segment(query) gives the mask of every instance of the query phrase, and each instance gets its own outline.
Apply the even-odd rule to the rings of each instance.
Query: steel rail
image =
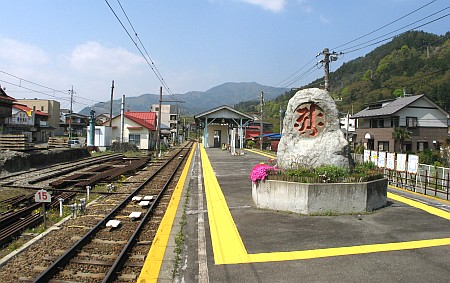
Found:
[[[96,233],[98,233],[101,229],[105,227],[107,222],[121,209],[126,206],[137,193],[146,185],[155,178],[157,174],[165,168],[174,158],[178,156],[178,153],[182,151],[182,149],[175,154],[169,159],[162,164],[154,173],[137,188],[122,202],[118,205],[96,225],[70,248],[44,271],[34,279],[33,283],[47,282],[59,272],[61,268],[67,265],[73,257],[75,257],[78,252],[81,248],[89,243]]]
[[[134,246],[134,242],[137,240],[141,233],[145,224],[147,223],[147,220],[153,212],[156,205],[160,200],[172,181],[180,167],[187,158],[188,154],[184,154],[182,159],[170,176],[167,181],[164,185],[147,211],[135,231],[126,244],[107,273],[102,281],[102,283],[112,282],[116,279],[118,271],[123,267],[125,263],[128,258],[128,254]],[[190,149],[187,146],[180,151],[187,150],[192,150],[192,143],[188,143],[191,147]]]

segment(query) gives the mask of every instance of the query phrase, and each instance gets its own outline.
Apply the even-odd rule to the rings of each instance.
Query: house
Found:
[[[17,103],[12,104],[12,117],[5,119],[4,134],[23,134],[28,137],[30,142],[47,142],[50,135],[52,131],[48,124],[48,119],[49,115],[47,113],[37,110],[35,111],[31,108],[25,105]]]
[[[231,145],[236,145],[235,148],[243,148],[244,138],[244,125],[254,118],[250,115],[239,111],[227,106],[222,106],[200,113],[194,116],[195,122],[203,132],[202,135],[202,142],[205,147],[211,147],[218,148],[222,147],[226,144]]]
[[[60,102],[53,100],[48,100],[38,99],[17,99],[17,103],[28,106],[34,110],[32,111],[40,111],[48,114],[48,118],[47,122],[49,127],[52,131],[52,133],[59,128],[60,120]]]
[[[102,113],[100,114],[95,117],[95,121],[96,125],[100,125],[104,124],[110,120],[110,118],[111,118],[109,113]]]
[[[391,100],[380,101],[369,105],[363,110],[352,116],[352,119],[357,119],[356,129],[354,135],[353,142],[357,144],[362,143],[366,149],[391,152],[395,152],[395,148],[400,148],[404,151],[409,152],[418,152],[428,149],[438,149],[441,144],[445,143],[448,137],[448,125],[449,114],[425,95],[408,95],[403,97]],[[410,137],[402,141],[402,144],[395,145],[400,141],[394,141],[393,134],[395,129],[404,129],[410,133]]]
[[[177,122],[179,121],[177,105],[166,104],[162,104],[161,107],[161,125],[162,135],[167,136],[171,138],[171,140],[175,140],[176,133],[177,127]],[[151,108],[152,109],[151,111],[156,113],[157,116],[159,112],[159,104],[153,104]]]
[[[70,135],[76,137],[86,137],[87,133],[86,132],[87,127],[89,123],[89,117],[87,116],[75,113],[71,113],[69,109],[60,109],[60,121],[59,126],[62,131],[61,135],[69,136],[69,123],[70,125],[71,131]]]
[[[3,132],[3,128],[5,124],[6,119],[11,118],[12,114],[12,106],[15,99],[7,95],[4,89],[0,86],[0,134],[4,133]]]
[[[122,125],[122,116],[118,115],[112,119],[112,128],[111,137],[113,142],[128,142],[136,145],[139,149],[143,149],[147,150],[155,148],[157,136],[156,129],[156,112],[133,112],[129,111],[124,113],[123,118],[123,128]],[[108,120],[104,126],[108,126],[109,122]]]

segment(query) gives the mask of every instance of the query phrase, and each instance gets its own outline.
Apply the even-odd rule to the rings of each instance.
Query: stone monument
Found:
[[[337,107],[330,95],[328,91],[315,88],[299,90],[289,101],[283,123],[283,128],[282,137],[278,146],[277,161],[277,166],[282,169],[296,169],[300,167],[314,168],[323,165],[334,165],[342,167],[348,167],[352,164],[351,158],[347,153],[347,147],[348,143],[340,127]]]

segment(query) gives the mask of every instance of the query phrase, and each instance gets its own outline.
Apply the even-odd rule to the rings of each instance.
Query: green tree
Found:
[[[393,132],[392,135],[392,136],[394,140],[394,147],[396,152],[399,151],[403,153],[403,144],[406,139],[410,139],[411,137],[411,132],[408,131],[404,128],[395,127]]]

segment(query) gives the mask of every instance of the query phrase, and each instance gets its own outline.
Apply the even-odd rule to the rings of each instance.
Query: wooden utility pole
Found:
[[[329,91],[330,90],[329,83],[329,64],[330,60],[329,59],[330,55],[329,50],[328,48],[325,48],[322,53],[323,53],[324,57],[323,64],[324,62],[324,71],[325,73],[324,78],[325,90]]]
[[[160,94],[158,111],[157,128],[157,134],[156,149],[156,153],[157,157],[160,157],[161,151],[160,152],[161,147],[160,143],[161,127],[161,112],[162,94],[162,85],[160,88]]]
[[[259,138],[260,144],[260,149],[262,152],[263,148],[263,113],[264,97],[264,93],[265,92],[261,91],[260,96],[260,140]]]
[[[69,141],[71,140],[72,136],[72,119],[73,103],[73,96],[74,90],[73,92],[73,87],[72,85],[70,92],[70,104],[69,121]]]
[[[109,115],[110,113],[109,123],[109,127],[112,127],[112,118],[113,112],[112,114],[113,110],[113,101],[114,85],[114,80],[112,80],[111,92],[110,105],[110,110]]]

